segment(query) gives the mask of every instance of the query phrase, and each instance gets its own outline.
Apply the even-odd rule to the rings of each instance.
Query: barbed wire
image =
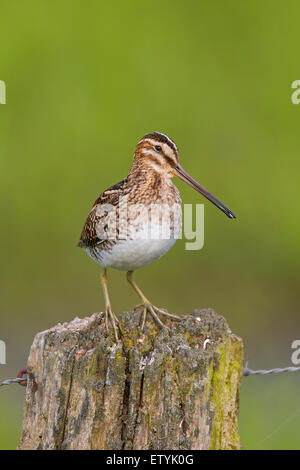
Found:
[[[8,379],[2,382],[0,382],[0,387],[5,385],[9,385],[13,383],[27,382],[27,378],[17,378],[13,379]]]
[[[262,375],[275,374],[287,372],[293,372],[300,371],[300,366],[298,367],[292,366],[284,368],[277,368],[266,370],[263,369],[259,370],[253,370],[248,368],[248,361],[247,361],[244,368],[243,369],[243,376],[246,377],[252,375]],[[18,375],[22,374],[23,373],[21,376],[14,379],[8,379],[2,382],[0,382],[0,387],[2,386],[9,385],[13,383],[17,383],[23,386],[27,386],[27,378],[25,373],[25,369],[21,371],[20,371]],[[25,375],[25,377],[22,376]]]
[[[17,378],[13,379],[8,379],[2,382],[0,382],[0,387],[5,385],[9,385],[13,383],[17,383],[22,386],[26,387],[27,383],[27,369],[24,368],[19,371],[17,375]]]
[[[246,376],[255,375],[261,375],[274,374],[286,372],[291,372],[300,371],[300,367],[290,366],[292,367],[281,368],[277,368],[266,370],[252,370],[248,368],[248,361],[247,361],[243,370],[243,376],[248,377]]]

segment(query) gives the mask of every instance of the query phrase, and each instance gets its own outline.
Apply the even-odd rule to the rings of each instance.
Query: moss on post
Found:
[[[196,310],[180,322],[167,322],[171,332],[159,329],[155,323],[148,318],[143,336],[138,328],[142,309],[138,307],[133,311],[119,316],[122,332],[122,341],[116,346],[106,334],[103,314],[94,314],[90,317],[58,325],[46,331],[37,334],[32,345],[28,362],[29,377],[25,401],[23,428],[19,449],[156,449],[238,449],[240,445],[238,430],[239,395],[243,364],[243,351],[242,340],[231,333],[225,320],[212,310]]]

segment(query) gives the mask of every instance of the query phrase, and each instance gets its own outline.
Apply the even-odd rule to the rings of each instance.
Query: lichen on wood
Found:
[[[132,311],[118,316],[122,333],[121,341],[116,345],[106,333],[104,316],[101,312],[83,319],[76,319],[69,323],[59,324],[48,330],[37,334],[31,348],[27,367],[29,376],[25,402],[22,434],[19,449],[151,449],[155,450],[174,449],[240,449],[238,422],[239,395],[243,364],[243,349],[242,340],[231,333],[225,319],[210,309],[196,310],[179,322],[167,321],[170,330],[160,329],[149,317],[142,335],[139,325],[143,308],[137,307]]]

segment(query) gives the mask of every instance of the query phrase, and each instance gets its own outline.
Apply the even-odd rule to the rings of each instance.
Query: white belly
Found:
[[[174,244],[177,238],[181,238],[181,205],[175,204],[173,209],[174,211],[172,218],[162,205],[157,207],[162,215],[160,218],[151,212],[151,219],[143,219],[134,218],[128,228],[126,234],[127,239],[115,239],[111,236],[107,241],[92,248],[86,246],[85,250],[87,254],[104,268],[109,267],[124,271],[135,270],[155,261],[162,257]]]
[[[100,264],[103,268],[110,267],[118,270],[125,271],[133,270],[147,265],[155,261],[164,255],[174,244],[176,240],[174,237],[169,239],[163,239],[153,240],[149,239],[123,240],[118,240],[110,249],[99,249],[95,248],[92,252],[89,248],[85,248],[85,250],[89,256]]]

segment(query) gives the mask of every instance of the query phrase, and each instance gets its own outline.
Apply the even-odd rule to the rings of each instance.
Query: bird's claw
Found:
[[[160,326],[162,328],[169,330],[169,328],[163,323],[159,317],[159,315],[163,315],[176,321],[180,321],[183,319],[182,318],[176,315],[166,312],[147,301],[143,304],[144,308],[143,312],[142,319],[141,331],[143,331],[145,326],[147,311],[151,314],[154,319]]]

